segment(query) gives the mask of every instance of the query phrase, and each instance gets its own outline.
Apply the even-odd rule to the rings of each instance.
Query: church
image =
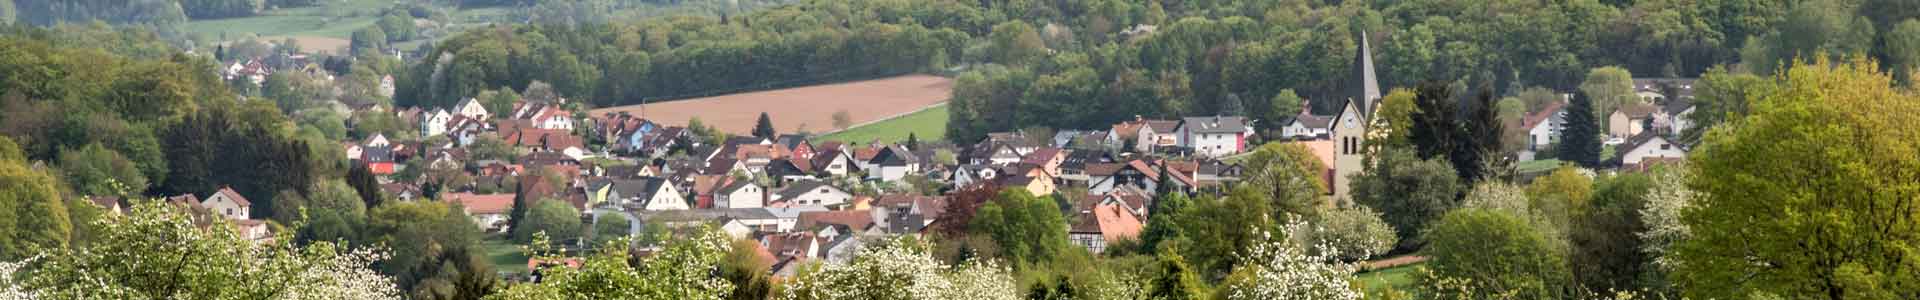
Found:
[[[1381,91],[1372,62],[1369,41],[1363,32],[1359,41],[1359,50],[1352,65],[1354,78],[1359,81],[1351,84],[1355,88],[1349,97],[1334,116],[1331,125],[1331,138],[1334,145],[1334,164],[1330,167],[1334,170],[1330,182],[1334,203],[1351,203],[1351,176],[1364,170],[1365,156],[1368,152],[1363,149],[1370,123],[1368,118],[1375,112],[1382,97]]]

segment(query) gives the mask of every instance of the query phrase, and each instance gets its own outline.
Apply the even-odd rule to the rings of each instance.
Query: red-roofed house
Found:
[[[229,187],[222,187],[222,188],[206,198],[200,205],[206,208],[213,212],[234,220],[246,220],[251,218],[249,212],[251,205],[249,201]]]

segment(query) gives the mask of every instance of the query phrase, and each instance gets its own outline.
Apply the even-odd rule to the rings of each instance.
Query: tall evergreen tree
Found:
[[[355,164],[349,171],[346,179],[346,183],[354,188],[368,210],[380,205],[383,201],[378,180],[366,164]]]
[[[1459,132],[1457,146],[1449,157],[1463,181],[1470,184],[1487,178],[1506,166],[1501,148],[1505,125],[1500,119],[1494,92],[1490,87],[1483,85],[1477,95],[1469,100],[1473,102],[1466,112],[1465,119]]]
[[[917,138],[917,134],[910,132],[908,137],[905,143],[906,147],[911,150],[918,150],[919,143]]]
[[[1556,155],[1560,160],[1577,164],[1584,167],[1596,167],[1599,162],[1599,156],[1602,150],[1598,122],[1593,113],[1593,103],[1589,96],[1582,93],[1575,95],[1567,109],[1565,129],[1561,132],[1560,142],[1556,149]]]
[[[770,139],[776,137],[776,132],[767,113],[763,112],[758,118],[755,126],[752,131],[752,135],[756,137]]]
[[[1485,176],[1489,166],[1487,162],[1499,160],[1502,130],[1504,126],[1499,120],[1491,89],[1483,88],[1479,95],[1465,99],[1467,103],[1463,107],[1454,96],[1454,88],[1438,83],[1427,83],[1418,88],[1415,103],[1419,109],[1410,117],[1412,124],[1409,136],[1420,159],[1431,159],[1444,156],[1454,168],[1458,176],[1470,185]]]

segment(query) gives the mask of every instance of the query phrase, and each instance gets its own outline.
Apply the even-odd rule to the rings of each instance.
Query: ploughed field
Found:
[[[684,126],[690,118],[698,118],[705,124],[735,135],[749,135],[761,111],[768,113],[777,131],[782,134],[803,131],[818,133],[834,131],[833,115],[840,111],[847,111],[853,127],[915,112],[928,107],[946,102],[950,97],[954,82],[951,78],[928,75],[904,75],[879,79],[725,95],[605,108],[592,111],[591,116],[598,117],[606,113],[624,111],[669,126]]]

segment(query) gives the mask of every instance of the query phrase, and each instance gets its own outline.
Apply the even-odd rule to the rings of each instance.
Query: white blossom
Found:
[[[1254,243],[1247,252],[1246,262],[1227,283],[1224,293],[1228,300],[1272,300],[1295,299],[1328,300],[1359,300],[1363,294],[1351,285],[1358,268],[1357,264],[1340,262],[1339,247],[1320,245],[1321,253],[1309,254],[1306,247],[1293,239],[1277,238],[1263,232],[1265,242]],[[1297,221],[1286,224],[1286,232],[1301,232],[1306,224]]]
[[[1011,300],[1020,298],[1019,290],[1005,268],[992,263],[971,262],[955,267],[946,266],[912,245],[882,245],[866,248],[848,263],[823,265],[802,274],[789,283],[779,299],[794,300],[860,299],[958,299]]]

